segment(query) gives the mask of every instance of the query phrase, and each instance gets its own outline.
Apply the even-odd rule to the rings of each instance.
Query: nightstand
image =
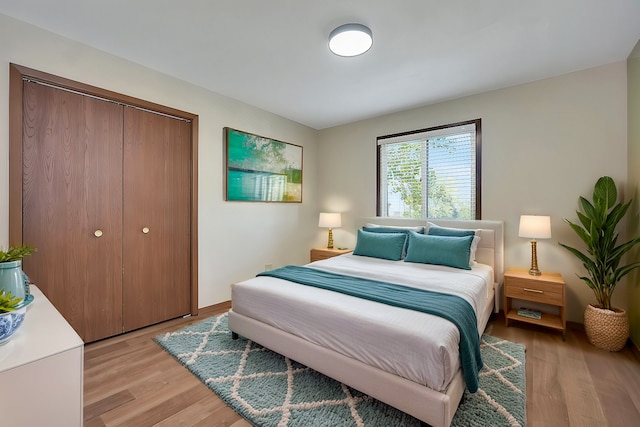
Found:
[[[339,249],[335,248],[331,249],[325,248],[313,248],[310,252],[310,262],[326,259],[336,256],[341,255],[352,252],[352,249]]]
[[[504,301],[505,323],[509,327],[509,319],[538,325],[561,331],[564,341],[566,332],[566,325],[565,310],[566,306],[565,289],[565,283],[560,273],[543,272],[540,276],[531,276],[526,269],[517,269],[513,268],[504,273]],[[518,315],[517,310],[521,307],[511,308],[513,299],[538,303],[559,308],[559,314],[554,314],[543,312],[540,319],[531,318]]]

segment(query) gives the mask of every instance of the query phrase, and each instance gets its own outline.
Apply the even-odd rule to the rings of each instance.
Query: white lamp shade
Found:
[[[536,239],[546,239],[551,238],[550,216],[534,215],[521,215],[519,226],[519,237],[522,237]]]
[[[322,228],[334,228],[341,227],[341,213],[320,213],[318,226]]]
[[[371,30],[366,26],[359,24],[352,23],[341,25],[332,31],[329,36],[329,48],[336,55],[349,57],[359,55],[369,50],[373,42]]]

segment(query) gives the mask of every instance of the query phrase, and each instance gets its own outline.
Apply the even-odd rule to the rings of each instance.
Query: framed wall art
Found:
[[[225,143],[225,200],[233,201],[301,203],[302,199],[303,147],[227,127],[224,127]]]

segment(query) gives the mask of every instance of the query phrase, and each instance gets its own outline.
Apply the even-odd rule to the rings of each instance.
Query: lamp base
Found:
[[[540,276],[542,274],[540,270],[531,268],[529,271],[529,275],[536,276]]]
[[[329,228],[328,233],[328,241],[327,248],[329,249],[333,249],[334,247],[333,235],[332,230],[333,229]]]
[[[531,260],[531,269],[529,270],[529,274],[533,276],[540,276],[542,272],[538,269],[537,256],[537,243],[535,239],[534,238],[531,242],[532,255]]]

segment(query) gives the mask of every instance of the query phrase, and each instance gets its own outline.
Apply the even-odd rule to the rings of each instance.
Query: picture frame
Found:
[[[289,143],[232,128],[224,127],[225,153],[225,201],[293,203],[302,203],[303,155],[303,146]]]

